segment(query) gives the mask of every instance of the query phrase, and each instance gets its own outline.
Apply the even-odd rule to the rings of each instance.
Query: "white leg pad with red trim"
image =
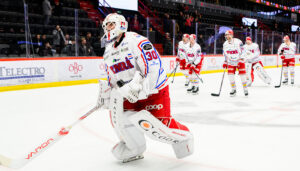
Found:
[[[111,93],[110,104],[111,119],[114,129],[118,136],[120,140],[120,142],[115,145],[112,149],[112,152],[115,157],[120,160],[125,160],[132,157],[143,154],[143,153],[146,149],[146,141],[144,136],[142,132],[135,127],[129,120],[129,116],[135,114],[136,112],[129,111],[125,112],[124,113],[123,104],[123,98],[114,88]]]
[[[267,74],[265,70],[260,63],[258,63],[253,66],[253,67],[256,72],[260,78],[265,82],[263,83],[270,84],[271,84],[271,79],[269,75]]]
[[[191,155],[193,152],[193,136],[191,132],[183,130],[169,128],[156,118],[149,112],[145,110],[143,110],[129,117],[129,118],[132,123],[140,130],[143,132],[152,139],[165,143],[170,144],[171,143],[177,158],[182,158],[186,156]]]

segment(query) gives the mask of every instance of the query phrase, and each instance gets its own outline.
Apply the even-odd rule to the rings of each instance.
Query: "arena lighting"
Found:
[[[300,10],[296,11],[298,9],[293,7],[288,7],[280,4],[269,2],[271,1],[257,0],[249,0],[247,1],[253,2],[264,5],[269,6],[270,6],[281,9],[286,11],[290,11],[295,13],[299,13],[300,15]]]

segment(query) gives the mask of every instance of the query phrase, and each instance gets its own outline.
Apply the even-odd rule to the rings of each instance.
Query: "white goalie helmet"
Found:
[[[104,30],[104,31],[107,41],[109,41],[116,38],[116,37],[122,33],[126,32],[128,27],[128,24],[126,20],[125,21],[125,17],[116,13],[112,13],[112,14],[107,15],[104,21],[103,22],[102,27]],[[115,28],[109,31],[107,31],[106,27],[108,23],[115,23]]]

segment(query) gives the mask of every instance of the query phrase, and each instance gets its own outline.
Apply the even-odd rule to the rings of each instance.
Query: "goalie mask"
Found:
[[[102,27],[104,31],[107,41],[113,40],[114,39],[122,33],[126,32],[128,27],[128,24],[124,17],[125,16],[120,15],[116,13],[112,13],[112,14],[107,15],[102,25]],[[109,30],[107,30],[107,26],[110,24],[115,24],[115,27],[111,27],[113,28]]]

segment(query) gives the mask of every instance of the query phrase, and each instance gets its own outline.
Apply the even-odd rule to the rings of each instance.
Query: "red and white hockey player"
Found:
[[[176,62],[179,63],[180,67],[181,72],[182,71],[186,78],[185,86],[187,87],[189,83],[188,76],[188,71],[186,69],[186,51],[189,45],[189,35],[187,34],[183,34],[182,39],[183,40],[179,42],[178,47],[178,51],[177,55]]]
[[[113,155],[119,160],[126,162],[143,158],[143,154],[146,149],[146,143],[144,134],[155,140],[166,143],[171,144],[173,148],[177,158],[182,158],[193,154],[193,136],[187,127],[181,124],[171,116],[170,107],[169,87],[167,81],[167,76],[162,64],[161,58],[157,51],[148,39],[134,32],[127,32],[128,23],[123,16],[115,13],[107,15],[103,23],[103,27],[107,40],[112,42],[105,46],[104,60],[108,77],[108,81],[99,81],[100,87],[100,91],[98,99],[98,105],[109,108],[112,125],[120,140],[112,149]]]
[[[237,69],[238,69],[241,80],[243,87],[245,96],[248,96],[247,82],[246,77],[245,60],[243,56],[242,57],[243,49],[243,44],[241,40],[236,38],[233,38],[233,32],[232,30],[228,30],[225,32],[225,36],[226,40],[223,45],[223,54],[225,58],[225,61],[223,65],[224,70],[226,67],[228,70],[228,75],[231,87],[232,87],[232,91],[230,92],[230,96],[235,96],[236,94],[235,73]]]
[[[263,65],[260,58],[260,50],[258,44],[253,42],[252,41],[251,37],[247,37],[246,40],[244,47],[244,55],[246,58],[246,66],[247,72],[248,88],[253,83],[254,79],[254,69],[256,73],[265,83],[270,85],[271,83],[271,79],[263,67]]]
[[[296,45],[294,42],[291,42],[289,36],[285,35],[283,39],[284,43],[281,44],[278,50],[278,56],[279,54],[282,60],[283,70],[284,79],[282,83],[284,84],[288,84],[288,70],[290,71],[291,81],[292,86],[294,83],[294,77],[295,73],[294,69],[295,65],[295,61]]]
[[[191,34],[190,37],[190,43],[186,51],[187,64],[188,74],[188,78],[190,83],[191,81],[191,85],[190,88],[187,89],[187,92],[190,93],[197,94],[199,90],[199,79],[197,75],[199,75],[202,67],[204,57],[205,56],[201,55],[201,48],[199,44],[197,43],[196,42],[196,36],[195,34]]]

